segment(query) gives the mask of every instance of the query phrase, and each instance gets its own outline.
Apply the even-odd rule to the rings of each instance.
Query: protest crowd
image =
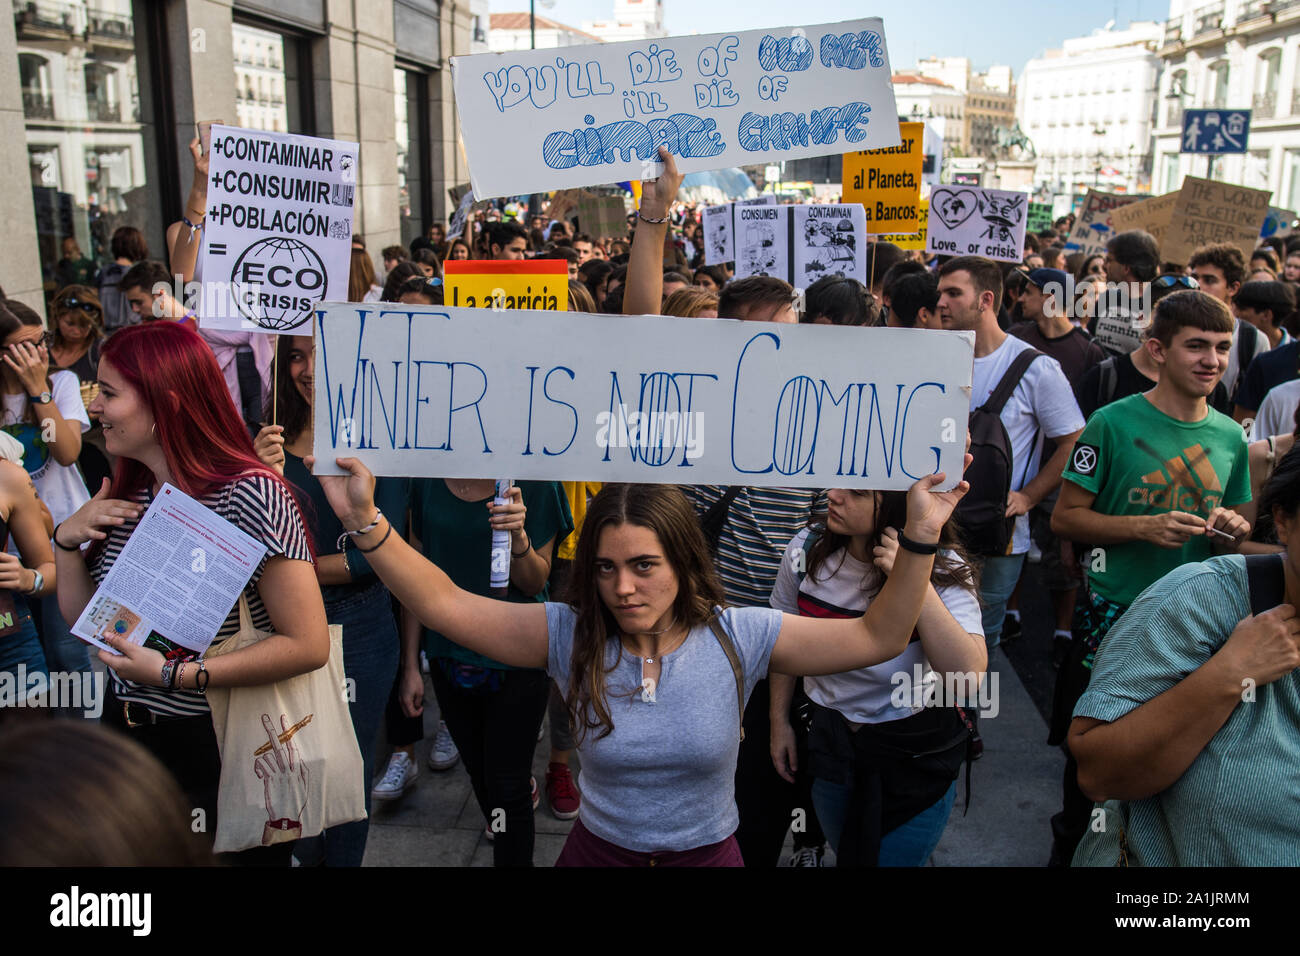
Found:
[[[128,226],[112,236],[113,261],[63,271],[46,326],[35,310],[6,298],[0,308],[5,418],[0,438],[0,526],[12,545],[0,565],[0,673],[108,674],[100,724],[6,700],[0,710],[0,864],[361,865],[375,808],[403,800],[426,774],[467,772],[498,867],[533,864],[536,812],[574,821],[559,866],[924,866],[970,792],[970,763],[983,757],[979,692],[993,649],[1020,636],[1020,589],[1030,563],[1051,597],[1055,683],[1050,743],[1066,752],[1060,811],[1041,835],[1044,864],[1293,864],[1300,849],[1300,682],[1300,311],[1300,236],[1264,241],[1249,257],[1235,244],[1206,244],[1173,263],[1145,230],[1118,231],[1097,254],[1068,251],[1073,215],[1025,236],[1021,262],[904,250],[879,238],[867,247],[867,283],[830,273],[801,289],[768,274],[734,278],[734,262],[706,265],[701,207],[678,199],[682,178],[670,153],[617,234],[594,234],[562,210],[480,202],[458,223],[377,251],[352,236],[349,301],[444,306],[447,262],[562,259],[567,270],[567,309],[633,324],[642,316],[974,333],[966,479],[947,492],[932,475],[903,491],[635,484],[373,476],[360,459],[340,459],[344,476],[314,475],[314,337],[215,331],[179,290],[194,280],[209,207],[207,161],[196,139],[193,188],[161,251]],[[166,483],[187,494],[266,550],[205,655],[104,630],[100,649],[71,633]],[[288,726],[269,723],[257,754],[259,844],[212,852],[225,793],[223,718],[242,690],[298,682],[330,665],[347,683],[338,767],[364,808],[294,806],[283,796],[307,781]],[[490,576],[495,536],[509,536],[508,582]],[[80,808],[116,807],[93,828],[74,829]],[[538,745],[551,752],[544,780],[530,773]],[[438,728],[416,759],[430,705]],[[341,801],[337,793],[307,786],[311,800]]]

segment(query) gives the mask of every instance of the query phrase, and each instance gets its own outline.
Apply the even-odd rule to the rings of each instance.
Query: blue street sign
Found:
[[[1186,109],[1184,112],[1180,153],[1211,155],[1246,152],[1250,125],[1251,110],[1221,109]]]

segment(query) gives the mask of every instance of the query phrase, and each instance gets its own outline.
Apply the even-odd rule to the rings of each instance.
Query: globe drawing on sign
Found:
[[[279,331],[294,328],[307,320],[313,304],[324,296],[326,281],[326,270],[322,259],[312,248],[299,239],[284,237],[269,237],[253,243],[238,257],[231,275],[234,297],[240,312],[247,320],[265,329]]]

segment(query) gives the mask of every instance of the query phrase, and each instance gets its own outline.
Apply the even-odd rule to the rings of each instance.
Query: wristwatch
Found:
[[[25,593],[29,595],[34,594],[42,589],[44,585],[43,575],[38,570],[32,569],[34,576],[34,583],[32,588]]]
[[[52,395],[48,390],[42,392],[38,395],[28,395],[29,401],[35,404],[49,404],[52,400]]]

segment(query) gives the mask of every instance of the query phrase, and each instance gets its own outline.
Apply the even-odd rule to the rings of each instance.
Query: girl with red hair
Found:
[[[149,323],[122,329],[105,344],[98,370],[100,393],[90,407],[103,426],[107,451],[118,458],[113,480],[55,530],[59,605],[67,621],[78,617],[113,564],[150,502],[167,481],[266,545],[268,552],[243,592],[255,627],[274,634],[255,645],[206,662],[164,640],[158,647],[137,645],[116,636],[105,641],[122,656],[100,652],[111,678],[104,710],[104,722],[123,730],[153,752],[175,775],[193,804],[206,810],[209,834],[214,833],[220,760],[205,694],[207,686],[249,686],[276,682],[317,669],[327,661],[330,647],[326,618],[302,514],[281,476],[258,459],[211,351],[196,332],[172,323]],[[289,863],[291,842],[240,853],[241,862]],[[236,605],[217,634],[214,647],[239,631],[239,611]],[[178,657],[187,663],[174,669],[170,686],[164,686],[163,662]]]

